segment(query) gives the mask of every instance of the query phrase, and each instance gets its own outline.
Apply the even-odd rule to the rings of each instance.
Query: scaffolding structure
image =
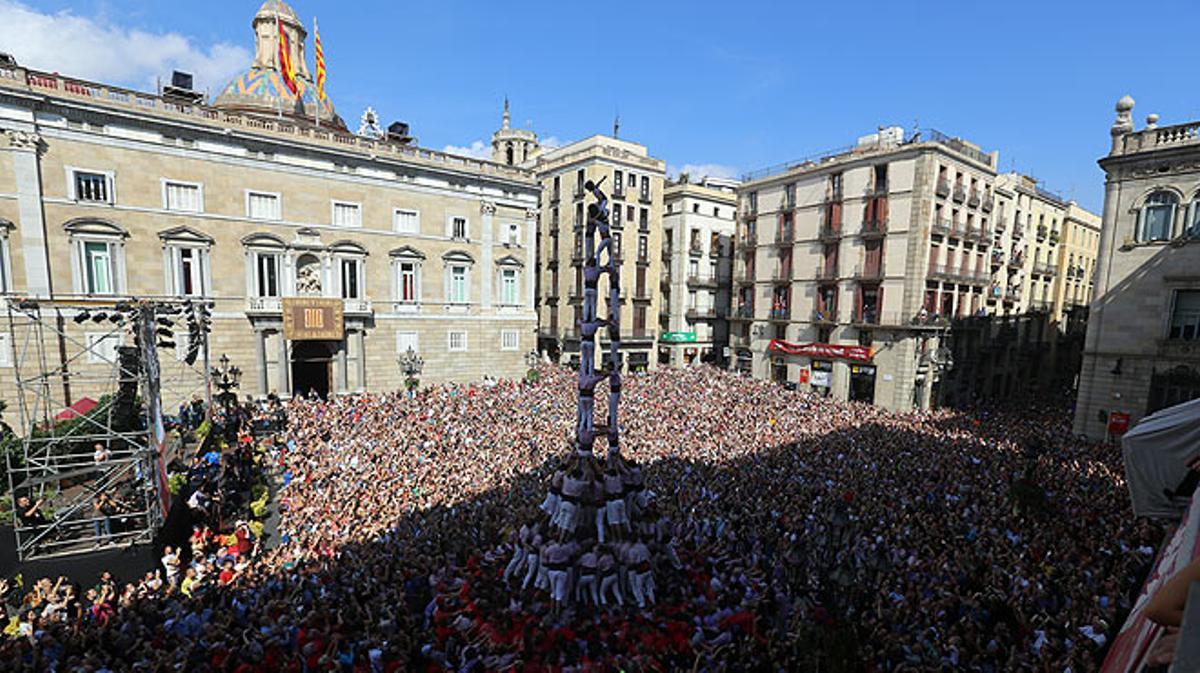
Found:
[[[7,320],[12,344],[16,422],[14,432],[20,448],[5,452],[18,559],[25,561],[150,542],[164,521],[170,502],[165,465],[181,454],[180,438],[166,435],[161,399],[184,399],[202,393],[210,400],[211,383],[208,368],[207,331],[199,330],[203,362],[192,364],[175,357],[160,363],[158,345],[175,348],[174,320],[191,305],[186,301],[81,301],[9,299]],[[96,406],[88,411],[71,405],[94,394]]]

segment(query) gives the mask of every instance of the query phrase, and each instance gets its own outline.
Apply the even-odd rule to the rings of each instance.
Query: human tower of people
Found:
[[[1160,543],[1161,529],[1131,515],[1118,448],[1073,438],[1066,404],[902,414],[819,397],[705,368],[628,375],[622,383],[621,453],[641,467],[647,499],[642,521],[656,523],[649,543],[654,597],[639,610],[629,579],[637,565],[623,552],[599,553],[594,582],[576,578],[574,603],[555,614],[553,597],[510,567],[522,523],[544,519],[545,483],[570,464],[561,451],[578,429],[578,380],[574,373],[546,365],[539,382],[433,386],[419,392],[290,401],[287,432],[274,444],[280,479],[280,544],[253,545],[229,570],[198,585],[186,571],[197,563],[218,572],[230,550],[199,545],[190,561],[172,553],[170,570],[124,588],[105,580],[94,593],[69,581],[11,583],[2,589],[7,635],[0,639],[0,670],[437,671],[778,670],[1094,671]],[[1014,497],[1014,483],[1030,476],[1044,494],[1027,502]],[[609,581],[607,596],[601,591],[614,566],[623,604]]]
[[[597,201],[589,206],[584,242],[584,288],[580,324],[580,365],[577,376],[578,398],[573,451],[564,465],[555,471],[540,507],[541,517],[520,527],[503,579],[548,592],[555,616],[575,602],[596,606],[623,606],[627,598],[640,609],[654,603],[654,579],[650,544],[658,535],[657,522],[643,518],[648,504],[641,467],[621,455],[618,414],[621,386],[619,301],[620,265],[612,250],[607,197],[598,184],[587,180],[585,188]],[[608,379],[608,402],[605,423],[595,424],[596,385]],[[610,344],[607,372],[597,370],[597,332],[606,327]],[[600,275],[609,275],[608,316],[600,317],[598,307]],[[607,437],[607,454],[602,460],[593,454],[596,437]],[[600,265],[601,253],[606,253],[606,264]]]

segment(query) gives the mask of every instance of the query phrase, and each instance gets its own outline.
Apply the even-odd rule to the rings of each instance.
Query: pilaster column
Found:
[[[50,298],[52,289],[45,220],[42,204],[42,188],[40,180],[39,154],[43,143],[41,136],[34,131],[5,130],[5,136],[10,148],[18,202],[18,219],[25,276],[24,291],[33,297]]]
[[[278,384],[281,396],[285,395],[290,396],[292,392],[290,382],[290,359],[288,351],[287,339],[281,329],[279,333],[279,346],[280,350],[279,359],[279,380]]]
[[[540,262],[537,247],[537,220],[538,212],[534,209],[527,209],[525,213],[526,251],[525,270],[526,300],[525,305],[526,309],[531,311],[535,310],[535,286],[537,266]]]
[[[366,375],[367,370],[366,365],[365,338],[365,328],[355,331],[354,336],[357,346],[358,387],[357,390],[367,390]]]
[[[492,305],[492,294],[493,276],[495,272],[493,261],[493,222],[496,206],[493,202],[483,201],[480,208],[481,216],[480,295],[480,305],[482,309],[490,309]]]
[[[257,389],[259,395],[263,397],[270,393],[268,378],[265,340],[266,338],[265,332],[261,329],[255,328],[254,332],[255,336],[255,353]]]

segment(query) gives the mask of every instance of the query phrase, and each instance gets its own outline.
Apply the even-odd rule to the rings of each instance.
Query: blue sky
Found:
[[[541,136],[566,141],[609,131],[619,110],[622,137],[642,142],[676,170],[689,166],[736,174],[850,143],[882,124],[939,129],[1001,152],[1000,167],[1034,174],[1049,187],[1097,211],[1101,205],[1103,175],[1094,162],[1106,152],[1114,102],[1126,92],[1134,96],[1139,127],[1148,112],[1158,112],[1164,125],[1200,118],[1200,97],[1193,83],[1197,58],[1186,28],[1196,17],[1195,3],[1159,2],[1138,17],[1136,4],[1108,2],[908,3],[841,2],[735,3],[399,2],[297,0],[291,4],[308,24],[318,16],[328,64],[330,97],[352,128],[366,104],[376,107],[384,121],[407,120],[424,146],[469,148],[497,128],[503,96],[512,99],[514,125],[530,124]],[[249,61],[256,0],[195,3],[122,0],[0,1],[0,47],[29,65],[145,88],[174,67],[190,67],[211,90]],[[1127,33],[1130,24],[1139,26],[1136,44]]]

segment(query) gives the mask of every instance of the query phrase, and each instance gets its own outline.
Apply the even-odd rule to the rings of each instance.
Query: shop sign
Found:
[[[343,339],[343,301],[339,299],[293,297],[282,299],[284,337],[292,341],[315,340],[330,340],[339,341]]]
[[[831,387],[832,372],[826,371],[822,371],[814,370],[811,374],[810,384],[814,386],[827,388]]]
[[[1110,412],[1107,429],[1109,434],[1114,435],[1123,435],[1128,431],[1130,422],[1130,414],[1122,412]]]
[[[801,368],[799,372],[799,384],[808,384],[810,380],[810,370],[807,368]]]
[[[850,370],[852,375],[875,376],[876,372],[876,367],[867,365],[851,365]]]

